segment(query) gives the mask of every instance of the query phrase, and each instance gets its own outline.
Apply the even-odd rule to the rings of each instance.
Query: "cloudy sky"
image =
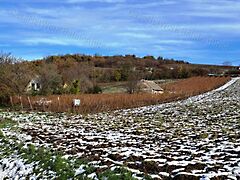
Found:
[[[150,55],[186,60],[193,63],[221,64],[226,61],[230,62],[234,65],[240,65],[240,0],[20,0],[0,0],[0,51],[5,52],[10,52],[14,55],[20,57],[30,60],[50,55],[72,53],[112,55],[116,55],[135,54],[139,56]]]

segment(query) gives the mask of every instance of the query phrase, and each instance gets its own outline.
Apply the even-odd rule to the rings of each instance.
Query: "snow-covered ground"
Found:
[[[100,169],[113,169],[116,167],[123,166],[134,173],[134,178],[141,178],[145,172],[154,178],[165,179],[173,178],[180,179],[188,179],[192,178],[207,179],[215,177],[226,179],[240,179],[240,78],[235,78],[219,89],[181,101],[145,107],[117,111],[84,116],[80,115],[36,113],[1,112],[0,117],[5,118],[11,118],[19,122],[20,131],[12,132],[14,131],[3,130],[4,134],[10,138],[16,138],[20,141],[27,143],[32,143],[37,146],[42,145],[53,149],[62,151],[67,155],[77,158],[84,158],[88,159],[90,164]],[[5,166],[9,163],[7,159],[2,159],[0,162],[0,174],[6,174],[9,169]],[[14,157],[12,161],[17,166],[24,162]],[[79,172],[84,173],[84,169],[80,168]],[[17,176],[19,172],[11,171]],[[10,168],[14,169],[10,163]]]

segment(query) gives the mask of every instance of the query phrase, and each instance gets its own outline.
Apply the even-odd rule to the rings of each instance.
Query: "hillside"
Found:
[[[152,56],[138,57],[134,55],[116,56],[100,56],[98,55],[92,56],[76,54],[72,55],[50,56],[39,60],[31,61],[26,61],[20,60],[9,54],[0,54],[0,74],[2,75],[0,78],[0,99],[5,99],[11,95],[19,95],[27,93],[31,95],[44,95],[59,94],[100,93],[105,89],[108,93],[109,91],[118,92],[124,92],[121,90],[126,89],[127,93],[132,93],[136,92],[136,85],[139,80],[143,79],[150,80],[173,79],[183,79],[198,76],[206,76],[210,74],[222,76],[233,72],[238,74],[239,72],[236,67],[226,66],[204,65],[191,64],[185,61],[181,60],[165,59],[161,57],[156,58]],[[110,88],[106,87],[106,83],[110,85]],[[125,85],[124,89],[121,85]],[[120,83],[120,90],[118,89]]]
[[[159,79],[170,79],[185,78],[195,76],[205,76],[209,74],[223,74],[226,72],[236,68],[229,66],[206,65],[198,64],[192,64],[186,61],[181,60],[167,59],[160,57],[156,58],[152,56],[138,57],[134,55],[116,56],[103,56],[97,55],[93,56],[77,54],[72,55],[68,54],[67,55],[51,56],[38,60],[32,62],[36,67],[40,66],[46,63],[49,64],[53,64],[57,66],[59,72],[63,77],[63,81],[66,82],[70,81],[74,79],[78,79],[79,74],[82,74],[77,71],[84,71],[84,75],[98,83],[108,82],[127,81],[131,72],[131,71],[135,71],[137,75],[144,79],[150,79],[154,80]]]

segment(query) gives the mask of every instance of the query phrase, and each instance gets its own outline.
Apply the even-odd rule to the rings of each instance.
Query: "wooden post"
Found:
[[[74,100],[72,102],[72,113],[75,113],[75,109]]]
[[[12,108],[14,108],[12,96],[10,96],[10,101]]]
[[[20,95],[19,99],[20,99],[21,108],[23,111],[23,106],[22,97]]]
[[[45,102],[44,101],[42,102],[43,106],[43,110],[45,113]]]
[[[33,112],[33,109],[31,101],[29,96],[28,97],[28,101],[31,109]]]
[[[60,99],[59,95],[57,99],[58,101],[58,113],[60,110]]]

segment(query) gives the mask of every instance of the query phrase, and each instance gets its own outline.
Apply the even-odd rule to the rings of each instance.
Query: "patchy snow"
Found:
[[[33,168],[33,164],[26,164],[25,161],[18,157],[12,157],[10,158],[4,158],[0,160],[0,179],[7,179],[5,178],[16,179],[23,178],[31,174],[32,174]]]
[[[230,86],[235,83],[239,80],[240,80],[240,77],[235,77],[237,78],[232,78],[232,80],[228,82],[224,85],[215,90],[212,91],[215,92],[222,91],[226,89]]]
[[[97,175],[96,173],[91,173],[93,174],[89,174],[87,177],[91,179],[98,180]]]
[[[5,135],[26,143],[30,142],[38,146],[43,146],[62,151],[66,154],[65,158],[72,157],[88,159],[90,164],[99,169],[106,169],[106,166],[113,170],[117,167],[125,165],[127,169],[133,172],[135,177],[139,178],[147,171],[151,176],[157,178],[166,177],[170,178],[177,175],[188,176],[195,176],[206,180],[213,177],[226,177],[230,179],[239,179],[240,177],[240,109],[240,78],[234,78],[228,83],[216,90],[197,96],[191,97],[185,100],[157,105],[131,109],[118,110],[113,112],[82,116],[82,115],[35,113],[1,112],[0,117],[7,118],[11,118],[19,122],[21,132],[14,132],[7,130],[3,130]],[[80,167],[76,170],[76,174],[85,174],[84,167]],[[93,179],[97,178],[96,174],[87,175]],[[2,174],[7,173],[2,170]]]
[[[77,170],[76,168],[75,176],[77,176],[84,173],[86,170],[84,169],[85,165],[81,165]]]

